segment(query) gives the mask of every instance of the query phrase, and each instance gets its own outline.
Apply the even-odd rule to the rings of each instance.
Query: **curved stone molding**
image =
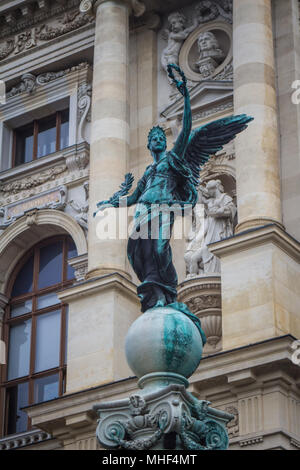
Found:
[[[52,209],[37,210],[34,216],[34,225],[28,225],[28,219],[26,215],[22,217],[12,224],[1,234],[0,243],[0,255],[1,259],[0,276],[0,292],[5,293],[6,284],[11,273],[19,259],[36,243],[41,240],[53,235],[66,234],[71,236],[76,246],[78,255],[79,256],[87,253],[87,241],[83,230],[74,219],[68,214]],[[32,213],[28,215],[32,218]]]
[[[202,24],[191,33],[183,44],[179,56],[179,64],[185,73],[187,78],[195,82],[198,82],[208,77],[213,78],[219,74],[229,65],[232,60],[232,29],[231,25],[223,21],[216,21]],[[213,72],[205,76],[193,69],[191,63],[194,59],[190,59],[193,54],[195,59],[197,55],[197,42],[200,34],[211,32],[215,33],[218,32],[228,37],[228,50],[224,51],[225,55],[225,59],[218,65],[214,68]]]
[[[90,122],[91,118],[90,114],[91,108],[92,86],[90,83],[85,82],[79,85],[78,92],[78,118],[79,122],[78,129],[78,136],[80,141],[84,141],[85,139],[83,134],[83,130],[85,122]]]

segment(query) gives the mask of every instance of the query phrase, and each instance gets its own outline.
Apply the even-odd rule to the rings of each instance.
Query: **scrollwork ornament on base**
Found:
[[[93,3],[96,3],[92,0],[82,0],[79,7],[80,12],[84,14],[90,14],[92,11],[93,7]]]

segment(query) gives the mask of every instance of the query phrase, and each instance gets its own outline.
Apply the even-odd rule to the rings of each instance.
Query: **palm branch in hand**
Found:
[[[113,194],[113,195],[110,199],[102,201],[100,201],[97,205],[98,210],[93,214],[95,216],[100,211],[104,209],[109,206],[115,207],[119,207],[119,199],[124,196],[126,196],[129,192],[131,188],[134,181],[134,176],[130,173],[125,174],[125,178],[124,182],[120,185],[120,190]]]

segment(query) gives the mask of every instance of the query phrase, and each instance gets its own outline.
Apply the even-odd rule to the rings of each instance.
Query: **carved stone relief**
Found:
[[[84,182],[83,186],[85,193],[85,200],[82,204],[77,201],[71,200],[68,203],[72,209],[76,212],[75,219],[80,226],[86,231],[88,230],[88,221],[89,199],[89,182]]]
[[[35,223],[36,211],[42,209],[53,209],[62,210],[66,207],[67,189],[65,186],[61,186],[53,190],[51,190],[39,195],[31,197],[27,199],[4,206],[4,216],[2,222],[1,229],[6,228],[22,216],[27,215],[27,224],[32,225]]]
[[[239,435],[239,416],[238,409],[234,406],[229,406],[225,408],[225,411],[233,415],[234,417],[227,425],[227,429],[229,437],[230,438],[235,437]]]
[[[57,161],[53,163],[49,162],[46,169],[45,167],[39,171],[35,164],[40,162],[33,162],[32,169],[29,174],[25,176],[11,178],[6,182],[5,173],[2,174],[2,181],[0,180],[0,207],[37,195],[58,187],[62,185],[66,185],[79,179],[86,178],[89,172],[88,164],[89,162],[89,145],[84,142],[68,148],[64,150],[56,156]]]
[[[193,31],[186,40],[180,49],[179,64],[184,71],[188,79],[195,84],[202,80],[207,79],[220,79],[222,72],[226,79],[231,72],[232,75],[232,26],[223,21],[216,21],[202,24]],[[227,67],[226,72],[223,70]]]
[[[79,120],[78,129],[78,136],[81,141],[85,140],[83,130],[84,132],[84,127],[85,121],[90,122],[91,120],[91,107],[92,87],[92,83],[83,82],[85,83],[80,84],[78,91],[78,122]]]
[[[20,83],[13,87],[7,92],[6,97],[9,98],[13,97],[25,92],[29,93],[33,93],[37,88],[59,78],[80,70],[88,69],[90,66],[87,62],[83,62],[76,65],[57,72],[47,72],[36,76],[28,73],[23,75],[21,79]]]
[[[58,26],[56,19],[52,19],[47,23],[37,26],[35,26],[25,31],[20,32],[13,37],[6,40],[4,44],[0,45],[0,60],[2,60],[13,54],[15,55],[39,45],[46,41],[52,40],[65,34],[76,30],[83,26],[88,24],[94,21],[94,18],[89,15],[81,13],[77,10],[65,12],[63,16],[58,19]]]
[[[212,276],[199,278],[192,278],[179,285],[178,292],[178,298],[180,302],[184,302],[188,307],[192,313],[196,315],[200,319],[202,327],[205,333],[207,340],[203,351],[205,356],[206,355],[213,353],[222,349],[222,327],[221,304],[221,280],[220,275],[216,274]]]
[[[34,175],[23,178],[19,180],[8,183],[0,187],[0,192],[11,195],[16,194],[21,191],[23,191],[35,187],[39,186],[48,181],[55,180],[57,176],[65,173],[67,169],[67,165],[65,164],[50,168],[39,173]]]
[[[176,63],[183,69],[187,78],[187,82],[189,89],[193,88],[200,82],[204,80],[233,80],[232,49],[232,0],[214,1],[202,0],[196,6],[184,8],[183,10],[174,12],[169,15],[165,27],[160,36],[162,40],[167,42],[161,52],[161,64],[167,78],[167,65],[170,63]],[[177,92],[168,78],[170,85],[170,100],[173,101],[179,97]]]

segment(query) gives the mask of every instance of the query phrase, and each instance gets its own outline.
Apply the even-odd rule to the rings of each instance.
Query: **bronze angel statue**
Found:
[[[153,163],[147,167],[143,175],[132,194],[127,196],[133,183],[133,178],[131,174],[127,174],[124,182],[118,192],[108,200],[97,203],[98,211],[110,206],[119,207],[120,200],[126,198],[127,206],[136,205],[133,234],[129,236],[127,253],[130,262],[141,284],[137,288],[143,312],[150,308],[161,306],[171,305],[187,314],[192,316],[185,305],[176,303],[177,293],[177,274],[172,261],[172,254],[170,244],[170,238],[175,217],[174,212],[153,210],[153,207],[178,205],[182,207],[189,206],[194,207],[197,201],[201,168],[209,159],[213,155],[245,129],[252,118],[245,115],[239,115],[221,119],[207,124],[192,131],[192,116],[189,93],[184,74],[176,64],[169,64],[168,69],[169,75],[184,98],[184,109],[182,129],[172,149],[167,151],[166,135],[163,129],[158,126],[151,129],[148,136],[148,147],[153,158]],[[157,234],[153,237],[153,220],[156,219]],[[174,71],[180,75],[180,80],[174,76]],[[144,235],[137,237],[138,231]]]

